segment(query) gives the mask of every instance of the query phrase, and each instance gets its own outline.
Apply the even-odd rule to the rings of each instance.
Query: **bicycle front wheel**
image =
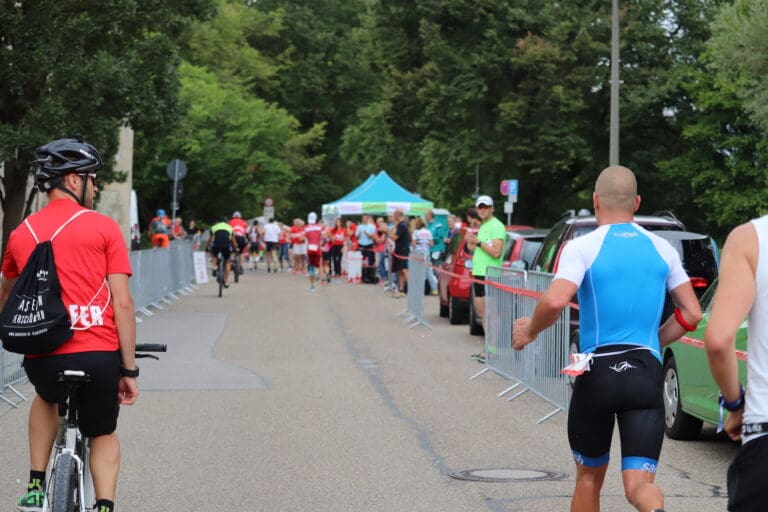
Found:
[[[49,509],[52,512],[71,512],[75,510],[78,476],[77,469],[77,463],[70,454],[62,454],[56,460],[53,470],[54,474],[53,489],[53,493],[49,497],[51,503]]]

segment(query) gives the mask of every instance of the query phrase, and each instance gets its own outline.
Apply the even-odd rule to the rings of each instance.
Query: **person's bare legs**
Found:
[[[481,320],[482,325],[485,330],[485,317],[484,313],[485,305],[485,297],[479,297],[475,296],[473,304],[474,308],[475,308],[476,314]]]
[[[30,410],[28,422],[29,456],[30,454],[30,469],[34,471],[40,471],[45,472],[48,464],[53,444],[56,437],[58,426],[57,422],[58,416],[58,404],[46,402],[37,394],[33,400]]]
[[[647,471],[639,470],[624,470],[622,473],[626,499],[631,504],[640,512],[649,512],[656,509],[662,509],[664,505],[664,499],[662,491],[654,482],[655,474]]]
[[[577,463],[576,483],[570,510],[572,512],[599,512],[600,508],[600,495],[608,465],[607,463],[598,467],[588,467]]]
[[[114,501],[116,493],[116,488],[121,456],[119,440],[116,433],[94,437],[90,441],[90,466],[93,477],[95,494],[97,500],[106,499],[104,500]]]

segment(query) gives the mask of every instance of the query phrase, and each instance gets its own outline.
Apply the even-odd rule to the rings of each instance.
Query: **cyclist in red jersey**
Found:
[[[138,395],[136,380],[138,369],[135,365],[135,344],[136,328],[133,303],[128,284],[131,271],[127,248],[120,228],[115,221],[92,210],[97,186],[96,177],[104,165],[96,149],[79,138],[55,140],[37,149],[32,168],[38,189],[47,193],[49,202],[43,209],[27,218],[28,225],[21,225],[10,234],[2,265],[3,278],[0,287],[0,309],[4,306],[17,279],[36,245],[35,236],[40,240],[49,240],[56,230],[67,223],[54,240],[55,264],[62,288],[61,297],[71,316],[73,336],[48,355],[25,357],[24,368],[36,391],[29,413],[29,437],[30,477],[26,495],[18,501],[19,511],[41,511],[45,495],[46,470],[57,431],[58,404],[65,401],[66,389],[57,383],[58,374],[65,369],[86,371],[92,380],[82,388],[78,410],[80,431],[90,439],[90,459],[97,503],[86,505],[102,512],[113,511],[120,457],[120,447],[116,429],[119,405],[133,405]]]
[[[247,222],[243,219],[241,214],[239,211],[235,211],[232,217],[228,222],[233,229],[233,234],[236,244],[235,251],[236,249],[236,257],[242,270],[242,260],[241,262],[242,255],[247,249],[249,244],[248,243],[247,232],[249,227]]]

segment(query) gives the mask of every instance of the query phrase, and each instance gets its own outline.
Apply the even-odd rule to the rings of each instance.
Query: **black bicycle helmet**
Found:
[[[61,188],[59,184],[62,176],[70,173],[87,174],[98,173],[103,167],[103,162],[97,150],[91,145],[83,141],[81,137],[65,139],[57,139],[37,148],[35,158],[32,163],[32,170],[37,188],[44,193],[55,187]]]

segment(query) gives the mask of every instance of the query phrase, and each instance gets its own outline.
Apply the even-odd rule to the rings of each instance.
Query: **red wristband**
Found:
[[[697,327],[696,325],[692,325],[687,322],[683,316],[681,311],[678,306],[674,311],[674,316],[677,322],[685,329],[690,332],[695,331]]]

